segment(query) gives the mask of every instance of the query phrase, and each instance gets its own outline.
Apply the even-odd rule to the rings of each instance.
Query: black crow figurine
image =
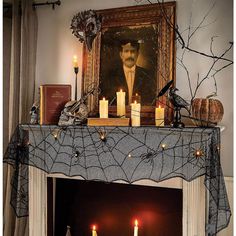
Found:
[[[178,91],[178,89],[174,87],[171,87],[169,91],[169,99],[172,104],[174,107],[175,112],[174,123],[173,121],[172,126],[178,128],[178,127],[183,128],[184,126],[184,125],[181,121],[181,117],[180,110],[183,108],[187,110],[190,115],[190,112],[188,108],[189,104],[180,96],[176,94],[176,91]]]

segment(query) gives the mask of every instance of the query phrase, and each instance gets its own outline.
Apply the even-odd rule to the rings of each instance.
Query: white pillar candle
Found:
[[[117,116],[124,116],[126,115],[125,102],[125,97],[126,93],[122,91],[122,90],[121,88],[120,92],[115,93],[117,94]]]
[[[104,97],[102,101],[101,99],[99,102],[99,110],[100,118],[108,118],[108,100],[104,100],[106,99]]]
[[[134,232],[134,236],[138,236],[138,222],[139,221],[135,220]]]
[[[155,120],[156,126],[164,126],[164,108],[162,108],[159,104],[159,107],[155,109]]]
[[[93,225],[92,232],[92,236],[97,236],[96,227],[97,226]]]
[[[136,102],[138,101],[134,101],[134,103],[131,103],[131,122],[132,126],[140,126],[140,118],[141,104],[139,103]]]

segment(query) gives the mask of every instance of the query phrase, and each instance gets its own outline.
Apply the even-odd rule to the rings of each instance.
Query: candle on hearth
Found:
[[[159,104],[159,107],[155,109],[155,120],[156,126],[164,126],[164,108],[162,108]]]
[[[108,100],[105,100],[104,96],[103,99],[99,101],[99,110],[100,118],[108,118]]]
[[[97,236],[96,227],[97,226],[93,225],[92,230],[92,236]]]
[[[121,117],[126,115],[125,102],[125,97],[126,93],[122,91],[122,90],[121,88],[120,92],[115,93],[117,94],[117,116],[120,116]]]
[[[131,122],[132,126],[140,126],[140,118],[141,104],[139,103],[136,102],[138,101],[134,101],[134,103],[131,103]]]
[[[74,55],[73,58],[73,66],[74,68],[78,68],[78,60],[76,55]]]
[[[138,236],[138,222],[136,218],[135,222],[134,231],[134,236]]]

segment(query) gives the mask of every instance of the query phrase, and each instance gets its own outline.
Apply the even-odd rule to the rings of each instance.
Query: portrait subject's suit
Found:
[[[133,89],[133,94],[134,96],[137,92],[141,97],[141,103],[145,105],[151,105],[152,102],[156,95],[156,79],[155,77],[150,75],[147,70],[141,67],[137,66],[136,65]],[[112,71],[106,75],[106,78],[102,78],[102,82],[100,85],[101,91],[101,95],[106,97],[110,101],[116,96],[116,92],[120,91],[120,89],[121,89],[127,93],[126,96],[126,104],[128,104],[128,86],[127,84],[123,67],[120,68]]]

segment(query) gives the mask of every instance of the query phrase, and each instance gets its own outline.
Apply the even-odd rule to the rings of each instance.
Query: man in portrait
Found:
[[[156,95],[156,79],[154,75],[146,69],[137,65],[137,60],[139,56],[140,43],[136,40],[121,40],[119,47],[119,56],[121,63],[117,63],[116,65],[111,65],[111,69],[105,77],[110,79],[106,79],[102,78],[100,87],[101,89],[101,94],[105,96],[110,100],[116,96],[116,92],[121,89],[126,92],[126,104],[131,104],[133,95],[138,94],[141,98],[141,103],[145,105],[151,105]]]

